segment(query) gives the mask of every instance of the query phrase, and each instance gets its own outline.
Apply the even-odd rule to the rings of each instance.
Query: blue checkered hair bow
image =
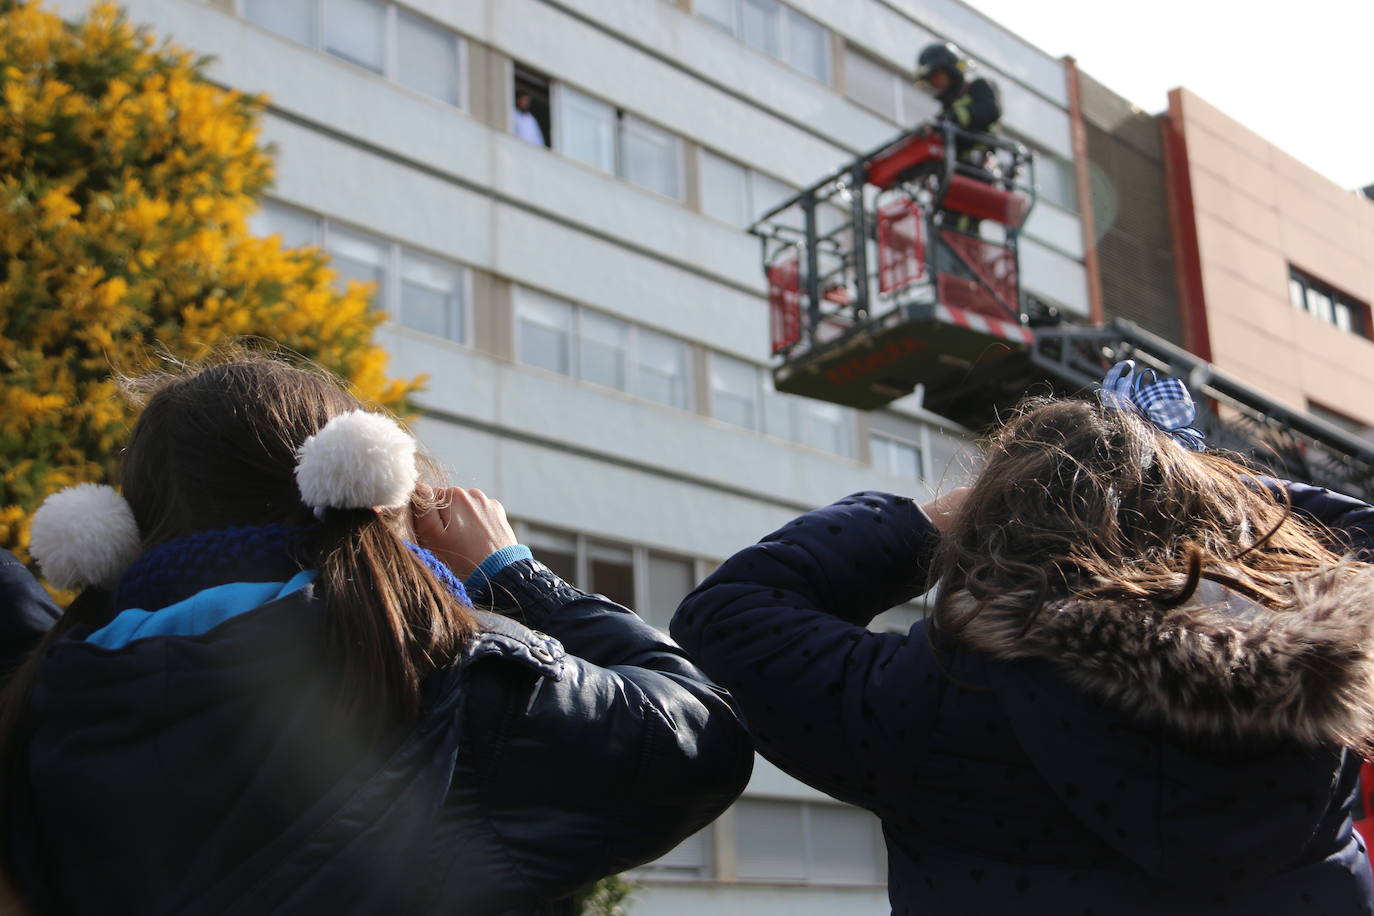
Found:
[[[1196,418],[1196,407],[1191,395],[1184,383],[1174,378],[1160,378],[1153,369],[1138,370],[1134,360],[1125,360],[1115,364],[1104,377],[1099,394],[1103,403],[1122,409],[1133,410],[1185,447],[1193,451],[1204,451],[1203,433],[1190,425]]]

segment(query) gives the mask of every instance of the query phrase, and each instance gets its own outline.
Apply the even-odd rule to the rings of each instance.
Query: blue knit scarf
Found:
[[[295,558],[301,540],[312,531],[307,528],[271,524],[262,526],[232,527],[207,531],[162,543],[145,552],[124,574],[116,591],[114,610],[120,611],[132,608],[155,610],[174,604],[208,588],[240,581],[257,582],[286,581],[302,570]],[[462,605],[472,606],[462,583],[445,564],[427,550],[414,544],[406,545]]]

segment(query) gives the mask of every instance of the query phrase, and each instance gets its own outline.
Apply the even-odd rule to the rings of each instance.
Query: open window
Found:
[[[549,77],[518,64],[514,68],[512,107],[512,131],[531,142],[538,142],[547,147],[552,145],[552,127],[551,82]],[[528,111],[538,129],[537,135],[526,127],[523,131],[517,122],[521,111]]]

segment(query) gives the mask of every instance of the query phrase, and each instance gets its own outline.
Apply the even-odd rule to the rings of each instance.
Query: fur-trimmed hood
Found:
[[[1143,600],[1072,599],[1048,604],[1028,627],[1020,601],[995,601],[970,618],[959,632],[960,642],[1001,660],[1042,659],[1052,663],[1076,688],[1144,720],[1160,721],[1183,734],[1223,738],[1292,738],[1308,745],[1334,743],[1367,753],[1374,749],[1374,567],[1341,566],[1295,584],[1293,610],[1272,611],[1216,583],[1205,580],[1188,602],[1171,610]],[[951,619],[961,619],[975,604],[966,592],[950,596]]]

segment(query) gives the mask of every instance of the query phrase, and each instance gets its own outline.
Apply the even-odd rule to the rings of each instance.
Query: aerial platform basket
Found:
[[[1177,346],[1121,319],[1101,326],[1083,326],[1032,313],[1021,290],[1017,246],[1020,228],[1035,202],[1032,158],[1020,145],[939,125],[909,133],[849,164],[773,208],[750,230],[761,238],[770,312],[775,387],[782,391],[866,410],[878,408],[924,385],[924,407],[969,428],[981,428],[1028,394],[1060,395],[1091,389],[1111,364],[1124,358],[1188,382],[1200,410],[1194,425],[1205,433],[1209,447],[1232,450],[1264,473],[1315,483],[1374,502],[1374,445],[1325,420],[1284,405]],[[988,152],[980,167],[971,163],[968,151],[981,145]]]
[[[975,424],[986,410],[970,411],[982,387],[1034,383],[1041,375],[1027,355],[1033,338],[1020,290],[1017,238],[1035,199],[1032,156],[1020,144],[942,124],[916,130],[859,158],[770,210],[751,230],[762,239],[777,390],[863,409],[876,409],[925,385],[926,404],[960,422]]]

